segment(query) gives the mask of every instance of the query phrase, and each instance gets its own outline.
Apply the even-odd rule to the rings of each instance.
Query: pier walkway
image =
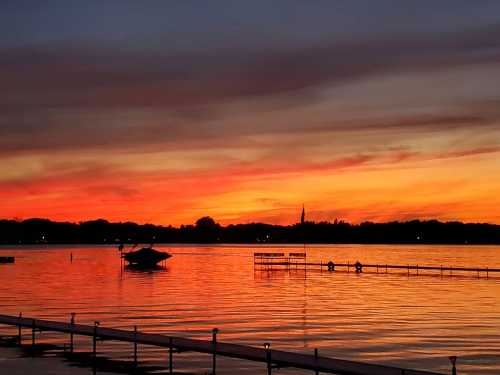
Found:
[[[134,343],[134,362],[137,363],[137,344],[149,345],[169,348],[169,368],[171,374],[173,367],[173,353],[189,351],[211,354],[213,358],[212,363],[212,374],[216,374],[216,356],[228,357],[258,362],[265,364],[269,375],[276,368],[288,367],[313,371],[315,374],[324,373],[343,375],[438,375],[437,373],[364,363],[339,359],[318,356],[318,351],[313,355],[296,353],[272,349],[267,342],[262,348],[219,342],[217,340],[217,328],[212,331],[212,340],[204,340],[192,339],[139,332],[136,327],[131,331],[100,327],[97,321],[94,326],[89,325],[75,324],[73,314],[70,323],[45,320],[41,320],[19,316],[0,315],[0,324],[18,327],[19,333],[18,339],[21,343],[22,335],[21,328],[30,328],[32,333],[32,344],[35,345],[36,332],[51,331],[70,334],[70,347],[73,351],[73,335],[80,335],[93,337],[93,353],[96,357],[96,341],[105,339]],[[452,373],[456,373],[457,369],[453,368]]]
[[[306,257],[304,253],[302,261],[293,257],[287,256],[283,253],[254,253],[254,266],[261,266],[267,269],[273,269],[280,266],[287,269],[300,267],[305,269],[314,268],[322,270],[334,271],[340,268],[349,271],[361,272],[368,270],[378,273],[388,273],[388,270],[397,270],[406,271],[409,275],[412,270],[417,275],[423,271],[439,271],[442,276],[456,274],[459,272],[474,273],[478,277],[482,276],[489,278],[490,274],[496,274],[500,277],[500,268],[461,267],[445,266],[400,265],[388,264],[363,264],[359,262],[351,263],[337,263],[331,260],[327,261],[313,262],[304,261]]]

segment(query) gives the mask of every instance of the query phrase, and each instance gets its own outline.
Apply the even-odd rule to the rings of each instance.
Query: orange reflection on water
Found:
[[[0,253],[16,255],[16,264],[0,266],[0,302],[2,313],[17,314],[20,310],[26,316],[68,321],[70,312],[76,311],[78,322],[87,323],[99,320],[103,326],[127,328],[137,325],[143,331],[203,338],[209,338],[211,329],[218,326],[221,340],[259,346],[269,340],[274,348],[308,351],[318,348],[323,355],[445,372],[449,371],[448,355],[458,355],[462,374],[492,374],[500,372],[500,279],[478,279],[474,276],[442,277],[436,272],[418,276],[391,272],[387,274],[291,270],[255,271],[253,264],[253,249],[248,246],[200,246],[159,247],[175,255],[166,263],[165,268],[147,272],[121,268],[118,250],[110,247],[84,246],[73,247],[56,246],[31,248],[1,248]],[[415,246],[378,246],[338,245],[307,247],[308,259],[374,263],[500,267],[499,247]],[[126,357],[131,350],[126,344],[100,343],[100,350],[117,357]],[[179,359],[186,369],[199,369],[205,359],[193,354],[186,354]],[[165,353],[155,348],[145,348],[140,354],[149,361],[163,361]],[[242,372],[253,373],[256,365],[228,361],[228,367],[243,366]],[[45,339],[61,340],[57,336],[46,333]],[[286,247],[283,252],[301,251],[293,247]],[[89,344],[81,339],[80,348]],[[260,248],[255,251],[278,251]]]

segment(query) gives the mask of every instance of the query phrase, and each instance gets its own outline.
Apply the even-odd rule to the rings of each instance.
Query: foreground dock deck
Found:
[[[267,369],[267,373],[271,374],[274,368],[288,367],[313,371],[317,374],[322,373],[345,375],[439,375],[438,373],[371,364],[319,356],[316,349],[314,355],[296,353],[272,349],[268,343],[262,348],[219,342],[217,342],[217,329],[212,332],[212,340],[201,340],[139,332],[136,327],[131,331],[99,327],[97,321],[94,326],[74,323],[74,315],[69,323],[5,315],[0,315],[0,324],[15,326],[19,329],[19,343],[22,339],[21,328],[30,328],[32,332],[32,344],[35,345],[35,332],[50,331],[70,334],[70,348],[73,349],[73,335],[80,335],[92,337],[94,357],[96,353],[96,341],[105,339],[134,343],[134,361],[137,362],[137,344],[149,345],[169,348],[169,369],[172,374],[173,362],[173,353],[188,351],[211,354],[213,358],[212,374],[216,373],[216,356],[228,357],[264,363]]]

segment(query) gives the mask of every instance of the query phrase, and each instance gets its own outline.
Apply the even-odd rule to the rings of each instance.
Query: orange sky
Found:
[[[44,11],[0,6],[0,14],[9,15],[0,26],[14,28],[22,22],[26,28],[0,42],[0,132],[0,218],[44,217],[56,220],[80,221],[99,218],[175,225],[192,223],[198,218],[209,214],[222,224],[257,221],[286,224],[298,221],[303,203],[309,220],[385,221],[389,220],[430,219],[500,223],[500,27],[493,8],[474,7],[467,2],[453,2],[455,12],[436,6],[431,15],[419,8],[409,17],[407,9],[381,5],[368,11],[349,3],[341,14],[330,9],[331,5],[301,4],[301,13],[270,6],[264,15],[255,4],[244,12],[236,7],[224,11],[246,22],[234,24],[228,19],[211,18],[213,9],[203,13],[187,4],[170,10],[144,8],[144,14],[106,8],[90,0],[82,13],[63,5]],[[84,19],[67,24],[77,12]]]

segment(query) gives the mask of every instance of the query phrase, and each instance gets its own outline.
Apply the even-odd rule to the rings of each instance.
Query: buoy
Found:
[[[360,273],[361,271],[362,273],[362,265],[358,260],[355,264],[355,268],[356,272]]]

